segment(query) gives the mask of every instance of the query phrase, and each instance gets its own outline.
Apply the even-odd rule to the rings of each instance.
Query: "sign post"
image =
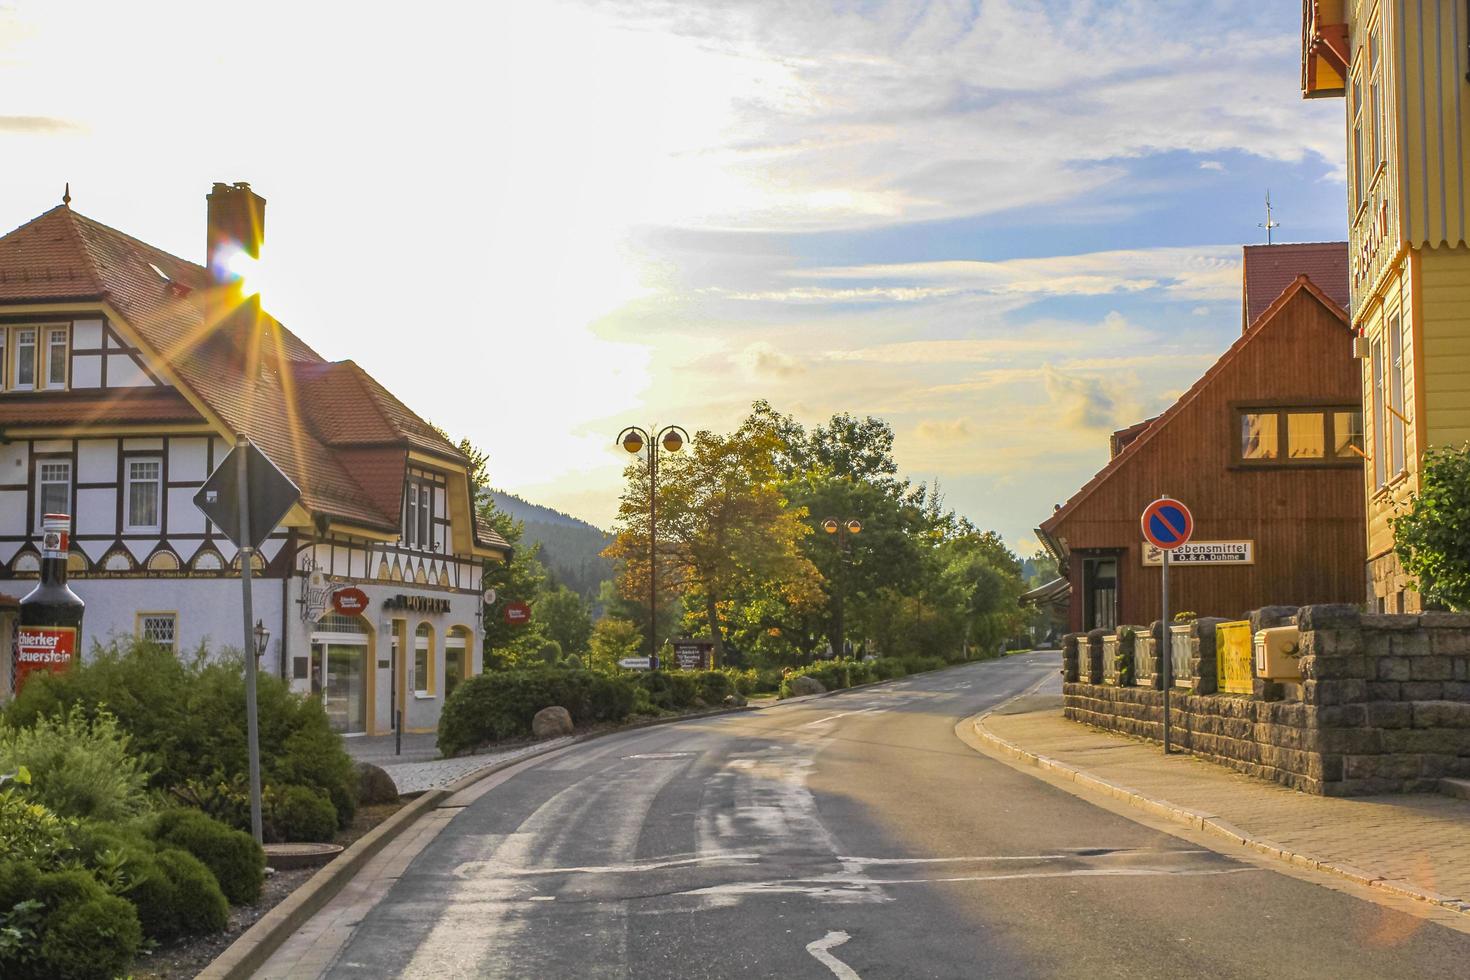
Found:
[[[1170,724],[1170,703],[1172,687],[1172,636],[1169,613],[1169,572],[1171,551],[1190,541],[1194,527],[1193,515],[1184,504],[1165,495],[1146,506],[1141,518],[1142,533],[1146,541],[1161,551],[1161,635],[1158,642],[1163,693],[1163,746],[1165,754],[1171,753]]]
[[[252,835],[257,843],[263,843],[257,703],[257,654],[254,627],[252,581],[254,553],[300,498],[300,491],[245,435],[239,434],[233,451],[219,464],[194,497],[195,505],[238,547],[241,571],[248,753]]]

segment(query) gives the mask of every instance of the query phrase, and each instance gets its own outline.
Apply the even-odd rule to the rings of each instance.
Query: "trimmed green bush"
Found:
[[[493,741],[530,736],[533,716],[544,707],[559,706],[567,709],[576,725],[623,721],[633,709],[635,689],[628,679],[589,671],[534,668],[480,674],[459,684],[441,714],[438,732],[438,747],[444,755],[453,755]]]
[[[698,672],[694,675],[698,686],[698,697],[703,700],[709,705],[716,706],[720,705],[726,697],[737,693],[733,680],[725,672],[713,671]]]
[[[107,980],[126,973],[142,942],[142,932],[133,905],[110,894],[86,871],[72,870],[40,873],[20,862],[0,863],[0,912],[9,928],[22,923],[20,940],[0,946],[0,976],[13,980]]]
[[[180,848],[197,858],[213,873],[222,892],[232,905],[253,903],[259,896],[264,879],[265,856],[263,850],[250,835],[230,828],[197,810],[178,808],[162,812],[153,820],[152,835],[155,841]]]
[[[274,836],[288,842],[330,842],[337,829],[337,811],[325,796],[307,786],[286,786],[278,791],[270,818]]]
[[[870,663],[875,680],[890,680],[905,677],[908,672],[903,661],[896,658],[879,658]]]
[[[156,865],[172,886],[174,902],[174,926],[179,934],[207,934],[223,930],[228,924],[229,904],[214,875],[205,864],[188,852],[175,848],[164,848],[155,855]]]

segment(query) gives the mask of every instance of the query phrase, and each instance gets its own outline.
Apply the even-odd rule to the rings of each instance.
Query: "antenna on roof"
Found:
[[[1266,216],[1266,221],[1263,223],[1258,223],[1258,227],[1264,228],[1267,231],[1268,245],[1273,243],[1273,229],[1280,227],[1280,223],[1273,220],[1272,215],[1272,206],[1269,189],[1267,189],[1265,198]]]
[[[65,206],[69,206],[71,199],[69,188],[69,180],[65,185],[65,187],[62,202]]]

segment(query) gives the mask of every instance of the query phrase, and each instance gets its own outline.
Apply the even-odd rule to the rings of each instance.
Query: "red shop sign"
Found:
[[[504,622],[509,625],[523,625],[531,621],[531,608],[526,602],[513,602],[506,605],[503,614]]]
[[[346,616],[352,616],[364,613],[368,607],[368,597],[364,591],[355,587],[348,587],[336,590],[332,594],[332,606],[337,613]]]
[[[29,675],[34,672],[45,671],[60,673],[69,669],[75,657],[77,629],[70,627],[48,627],[19,625],[15,637],[15,692],[19,693]]]

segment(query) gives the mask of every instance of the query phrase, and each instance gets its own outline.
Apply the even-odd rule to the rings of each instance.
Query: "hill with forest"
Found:
[[[590,601],[596,601],[602,582],[613,576],[612,563],[599,554],[613,540],[610,534],[587,522],[551,508],[532,503],[512,493],[492,489],[486,491],[497,509],[523,524],[522,548],[540,544],[542,562],[557,581]]]

